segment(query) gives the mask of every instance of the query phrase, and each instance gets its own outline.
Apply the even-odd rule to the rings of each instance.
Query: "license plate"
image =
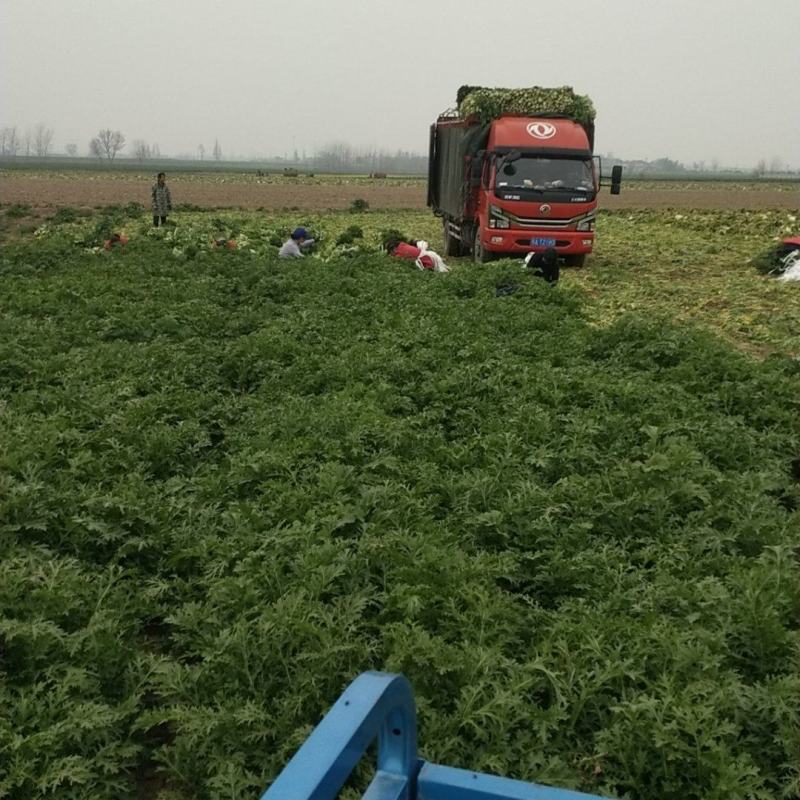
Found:
[[[538,237],[531,239],[531,245],[535,247],[555,247],[556,243],[556,238],[546,238]]]

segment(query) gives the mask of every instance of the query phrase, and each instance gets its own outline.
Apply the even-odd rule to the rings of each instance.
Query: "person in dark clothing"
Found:
[[[159,172],[157,178],[157,183],[153,185],[151,192],[153,219],[153,223],[155,227],[163,226],[166,222],[168,213],[172,210],[171,196],[170,191],[165,182],[165,172]]]
[[[525,264],[528,269],[532,270],[532,274],[538,277],[541,277],[551,284],[555,284],[559,281],[560,274],[558,260],[558,256],[555,248],[550,247],[542,252],[531,253],[526,257]]]

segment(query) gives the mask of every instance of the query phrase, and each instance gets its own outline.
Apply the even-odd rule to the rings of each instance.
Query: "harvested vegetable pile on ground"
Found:
[[[459,114],[463,117],[475,115],[483,122],[487,122],[504,114],[562,114],[573,118],[580,122],[588,124],[594,121],[595,110],[591,100],[588,96],[576,94],[571,87],[565,86],[556,88],[535,87],[520,89],[489,88],[477,87],[461,87],[457,97]]]
[[[760,273],[771,275],[781,275],[795,260],[786,258],[800,249],[800,245],[781,242],[756,256],[751,262]]]

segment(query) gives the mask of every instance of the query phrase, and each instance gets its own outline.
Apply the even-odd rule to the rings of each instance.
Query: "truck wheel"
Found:
[[[586,253],[580,254],[567,255],[563,258],[566,266],[579,267],[583,267],[585,263],[586,257]]]
[[[484,249],[480,236],[480,227],[475,234],[473,246],[473,258],[475,262],[484,264],[493,260],[493,253]]]
[[[461,241],[452,235],[449,230],[447,220],[444,223],[444,248],[446,256],[457,257],[462,255],[462,250]]]

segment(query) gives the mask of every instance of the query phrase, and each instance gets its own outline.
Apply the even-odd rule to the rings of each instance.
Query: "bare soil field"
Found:
[[[246,175],[207,176],[191,174],[176,175],[169,180],[174,203],[209,208],[235,208],[273,210],[295,208],[313,211],[347,208],[357,197],[366,200],[372,209],[420,209],[426,207],[425,179],[402,178],[374,181],[358,176],[325,176],[295,179],[270,176],[262,180]],[[629,181],[620,196],[611,196],[606,189],[600,195],[601,209],[677,208],[682,209],[800,209],[800,183]],[[38,208],[52,208],[61,206],[92,207],[132,202],[148,205],[151,176],[107,173],[6,173],[0,174],[0,204],[23,203]]]
[[[357,198],[365,199],[372,208],[393,208],[416,209],[425,207],[425,190],[423,182],[418,186],[354,185],[255,183],[237,181],[204,183],[175,177],[169,181],[174,204],[185,204],[208,208],[236,208],[274,210],[299,207],[307,210],[346,209]],[[30,178],[13,176],[0,178],[0,203],[23,203],[38,207],[55,207],[60,206],[91,207],[132,202],[139,202],[149,207],[151,180],[98,178],[90,181]]]

